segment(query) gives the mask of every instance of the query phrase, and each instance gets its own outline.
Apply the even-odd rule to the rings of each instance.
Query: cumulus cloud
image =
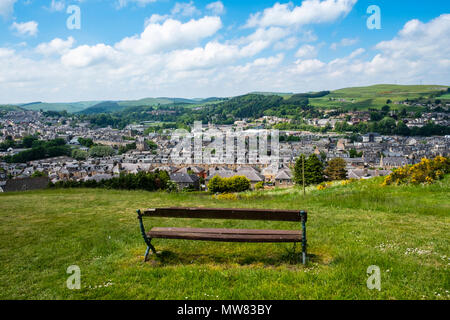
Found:
[[[75,67],[80,68],[94,65],[100,63],[105,63],[114,60],[114,57],[116,57],[116,51],[111,47],[107,45],[102,44],[98,44],[94,46],[83,45],[69,51],[61,57],[62,64],[69,67]]]
[[[179,15],[187,17],[189,17],[200,14],[201,12],[195,6],[193,1],[189,1],[191,2],[183,3],[179,3],[177,2],[171,11],[172,15]]]
[[[13,22],[12,26],[11,24],[11,29],[15,31],[18,35],[23,36],[35,36],[38,32],[38,23],[34,21],[28,21],[30,22],[25,22],[21,23]]]
[[[150,24],[157,24],[163,22],[169,18],[171,16],[167,15],[152,14],[150,17],[145,20],[144,25],[146,27]]]
[[[55,55],[61,55],[67,53],[72,47],[75,41],[73,37],[70,36],[65,40],[58,38],[56,38],[51,41],[47,43],[42,43],[37,46],[36,51],[37,52],[41,54],[46,56]]]
[[[35,50],[46,57],[32,58],[27,54],[8,48],[0,48],[0,95],[5,102],[45,100],[118,99],[130,99],[151,96],[172,95],[192,97],[209,95],[228,96],[254,91],[284,91],[301,92],[379,83],[416,83],[420,80],[437,84],[448,83],[450,71],[450,44],[447,36],[450,32],[450,15],[444,14],[429,22],[411,20],[391,39],[380,42],[372,48],[357,48],[345,56],[329,61],[317,58],[317,52],[322,44],[304,44],[298,48],[294,60],[282,53],[276,55],[267,49],[292,38],[299,38],[301,34],[292,35],[287,27],[274,26],[257,28],[247,36],[236,39],[222,40],[218,37],[210,39],[221,28],[222,23],[219,17],[210,17],[182,22],[169,18],[160,23],[151,22],[141,34],[127,38],[115,44],[102,44],[75,46],[75,39],[55,39],[37,46]]]
[[[336,42],[331,44],[330,47],[331,49],[335,50],[339,47],[344,47],[351,46],[357,43],[358,43],[359,39],[357,38],[351,39],[353,38],[343,38],[340,42]]]
[[[117,8],[120,9],[130,4],[136,4],[139,6],[143,7],[149,4],[150,3],[157,1],[155,0],[117,0],[116,5]]]
[[[51,11],[63,11],[65,8],[65,1],[63,0],[59,1],[55,0],[52,0],[48,9]]]
[[[314,46],[306,44],[299,48],[296,53],[295,56],[299,58],[312,58],[316,57],[317,53],[317,48]]]
[[[295,69],[296,73],[304,75],[305,74],[309,74],[315,72],[320,72],[320,71],[325,65],[326,64],[321,61],[316,59],[309,59],[305,60],[299,60],[295,61],[296,67]]]
[[[292,2],[285,4],[276,3],[273,7],[265,9],[263,12],[259,12],[251,16],[248,20],[246,26],[249,27],[286,26],[298,26],[311,24],[331,22],[336,20],[341,17],[345,16],[351,11],[357,0],[304,0],[300,6],[293,6]]]
[[[217,1],[211,3],[206,6],[206,9],[210,11],[213,15],[220,15],[224,14],[226,10],[225,7],[221,1]]]
[[[127,37],[114,46],[119,50],[126,51],[130,51],[136,54],[149,54],[161,51],[175,49],[191,45],[195,45],[199,41],[215,34],[222,26],[221,18],[216,17],[206,17],[196,20],[191,20],[185,23],[172,19],[165,20],[163,24],[153,23],[149,22],[144,31],[139,36]]]
[[[1,0],[0,3],[0,16],[1,16],[6,19],[7,18],[13,13],[14,9],[14,4],[18,1],[16,0]]]

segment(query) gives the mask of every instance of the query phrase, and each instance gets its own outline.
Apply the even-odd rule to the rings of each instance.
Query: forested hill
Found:
[[[252,118],[258,118],[268,114],[275,113],[279,115],[295,114],[300,109],[309,105],[309,98],[316,97],[323,97],[330,93],[329,91],[322,92],[313,94],[296,94],[289,97],[283,97],[279,95],[272,95],[250,94],[239,96],[215,105],[207,107],[204,111],[205,115],[221,122],[230,122],[235,120],[233,119]]]

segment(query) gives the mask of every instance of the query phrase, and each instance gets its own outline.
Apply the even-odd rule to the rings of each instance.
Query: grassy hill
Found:
[[[11,105],[0,105],[0,111],[4,111],[8,112],[9,111],[20,111],[23,109],[17,106]]]
[[[315,106],[332,108],[339,107],[350,109],[356,108],[360,110],[366,110],[369,108],[380,108],[385,105],[389,98],[392,102],[403,101],[407,99],[414,99],[422,97],[428,99],[430,96],[440,92],[448,88],[448,86],[432,85],[395,85],[383,84],[381,85],[377,85],[365,87],[358,87],[342,89],[334,91],[329,95],[324,97],[310,99],[310,103]],[[338,101],[341,99],[346,101]],[[395,105],[391,107],[395,109]],[[335,99],[334,101],[329,99]]]
[[[317,98],[310,98],[310,102],[313,106],[329,108],[334,108],[339,107],[347,109],[353,109],[366,110],[369,108],[380,108],[386,104],[387,99],[394,101],[392,102],[423,97],[427,99],[444,89],[448,88],[448,86],[434,85],[394,85],[385,84],[372,86],[349,88],[337,90],[332,92],[328,95]],[[81,113],[90,114],[106,112],[120,112],[130,107],[151,106],[162,106],[182,104],[189,108],[195,108],[207,105],[214,105],[229,99],[225,98],[190,99],[180,98],[173,98],[161,97],[159,98],[146,98],[137,100],[119,101],[95,101],[64,103],[55,103],[35,102],[21,105],[24,109],[39,111],[39,110],[50,111],[61,111],[65,110],[71,113]],[[295,93],[289,93],[253,92],[247,95],[274,96],[279,96],[286,100],[291,98]],[[441,98],[448,99],[448,95]],[[337,99],[345,99],[341,102]]]
[[[39,111],[41,110],[46,111],[66,111],[70,113],[74,113],[79,112],[100,103],[100,101],[89,101],[88,102],[84,102],[62,103],[52,103],[38,102],[22,105],[23,108],[28,110]]]
[[[0,194],[0,299],[444,299],[449,300],[450,202],[448,196],[450,189],[450,177],[432,186],[380,187],[380,180],[357,182],[320,191],[311,187],[304,199],[299,189],[251,192],[241,195],[239,200],[216,200],[207,194],[178,194],[96,190],[52,190],[24,193]],[[162,252],[161,257],[146,263],[142,262],[145,246],[139,232],[135,209],[159,206],[194,206],[297,209],[309,210],[308,230],[309,264],[305,267],[298,263],[299,248],[294,256],[291,244],[249,244],[197,242],[178,240],[155,240],[156,249]],[[146,226],[300,229],[296,223],[269,222],[148,219]],[[81,269],[81,290],[73,291],[66,289],[66,268],[77,264]],[[381,267],[381,291],[367,289],[367,268],[372,265]]]

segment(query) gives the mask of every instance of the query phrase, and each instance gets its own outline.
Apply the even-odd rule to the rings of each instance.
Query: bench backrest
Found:
[[[150,217],[176,218],[193,219],[224,219],[247,220],[257,220],[280,221],[300,222],[303,218],[306,223],[307,211],[286,210],[249,209],[211,208],[158,208],[156,209],[148,209],[139,215]]]

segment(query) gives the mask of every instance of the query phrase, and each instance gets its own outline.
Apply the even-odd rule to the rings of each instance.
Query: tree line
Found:
[[[317,155],[311,154],[308,158],[302,154],[297,159],[294,168],[294,182],[298,185],[303,185],[303,182],[306,186],[319,184],[327,180],[332,181],[345,180],[347,177],[346,163],[344,159],[338,158],[333,159],[325,163],[321,161]]]
[[[157,171],[152,173],[144,172],[140,172],[136,174],[120,174],[120,176],[98,181],[94,180],[80,181],[74,181],[70,180],[66,181],[59,181],[55,183],[50,183],[49,188],[97,188],[121,190],[139,190],[150,191],[167,190],[169,186],[170,176],[166,171]]]

